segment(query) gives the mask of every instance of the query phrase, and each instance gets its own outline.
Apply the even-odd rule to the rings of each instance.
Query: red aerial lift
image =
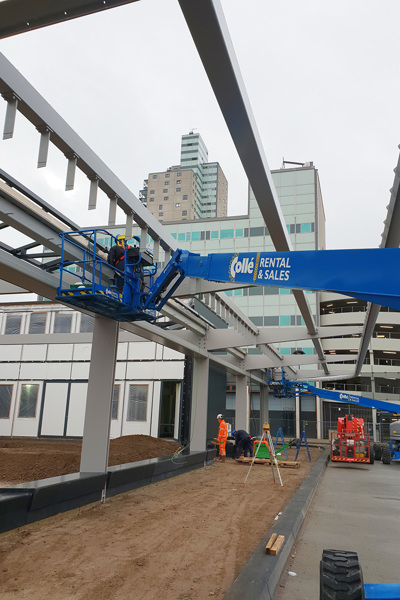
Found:
[[[365,435],[364,424],[364,419],[355,417],[348,413],[346,416],[338,418],[337,429],[337,437],[335,437],[335,433],[331,431],[331,461],[336,461],[356,463],[374,463],[374,451],[370,444],[369,435]]]

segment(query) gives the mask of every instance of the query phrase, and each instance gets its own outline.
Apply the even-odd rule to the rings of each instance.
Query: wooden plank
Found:
[[[273,533],[269,539],[267,544],[266,547],[266,553],[269,554],[271,549],[273,545],[276,540],[278,534],[277,533]]]
[[[278,466],[280,467],[291,468],[298,468],[299,466],[299,462],[295,461],[284,461],[278,460]],[[275,464],[272,460],[268,459],[260,459],[256,458],[254,462],[254,464]],[[253,459],[248,457],[241,457],[235,460],[239,463],[243,463],[247,464],[251,463]]]
[[[269,554],[273,555],[277,555],[281,548],[285,540],[285,538],[283,535],[279,535],[273,545],[270,549]]]

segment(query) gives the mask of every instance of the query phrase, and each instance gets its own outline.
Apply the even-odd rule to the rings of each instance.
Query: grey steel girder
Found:
[[[247,332],[240,333],[231,329],[223,330],[210,330],[207,337],[207,349],[211,351],[231,347],[257,346],[261,344],[269,344],[293,341],[308,340],[317,337],[321,339],[362,333],[362,326],[341,326],[319,327],[315,335],[310,335],[306,327],[282,327],[260,328],[258,335]]]
[[[131,3],[138,0],[64,0],[60,2],[37,0],[3,0],[0,4],[0,38],[6,37],[33,30],[42,27],[55,24],[101,11]]]
[[[174,239],[136,197],[76,133],[66,122],[6,58],[3,54],[0,53],[0,93],[8,98],[11,94],[18,98],[18,110],[37,128],[48,127],[51,131],[50,141],[62,152],[67,156],[73,155],[77,157],[77,166],[92,180],[98,177],[98,185],[110,199],[117,197],[117,202],[127,215],[133,214],[135,222],[141,227],[148,229],[148,234],[155,240],[159,240],[161,245],[167,252],[176,249],[177,245]]]
[[[178,0],[184,16],[234,143],[268,230],[277,251],[293,250],[275,188],[242,78],[221,5],[219,0],[204,0],[197,2],[190,0]],[[293,293],[304,321],[310,333],[315,334],[316,328],[310,306],[304,292],[300,290],[294,290]],[[313,341],[318,357],[322,361],[324,370],[328,373],[328,368],[324,362],[324,353],[319,339],[314,337]]]
[[[320,363],[316,355],[283,355],[282,360],[269,358],[263,355],[247,355],[244,361],[245,370],[249,370],[274,367],[283,368],[287,366],[299,366]],[[325,358],[326,362],[331,363],[337,362],[354,361],[356,357],[348,354],[337,354],[335,355],[327,355]]]

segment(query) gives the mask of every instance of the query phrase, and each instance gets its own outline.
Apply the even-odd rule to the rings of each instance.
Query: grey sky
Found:
[[[222,0],[222,5],[270,169],[279,168],[282,160],[313,161],[319,171],[326,212],[328,248],[377,247],[379,243],[398,155],[400,82],[398,74],[400,3],[396,0],[337,0],[333,3],[322,0],[286,0],[282,2],[267,0]],[[247,182],[232,142],[176,0],[142,0],[136,3],[1,41],[0,49],[8,58],[136,195],[149,171],[163,170],[179,161],[180,136],[193,128],[200,132],[208,148],[210,161],[219,161],[229,181],[229,214],[244,214],[247,207]],[[106,201],[102,198],[96,216],[86,211],[89,183],[82,175],[74,192],[63,192],[67,161],[53,147],[47,169],[36,170],[39,135],[19,114],[14,139],[0,142],[0,166],[81,224],[106,222]],[[0,122],[4,120],[5,102],[0,100]]]

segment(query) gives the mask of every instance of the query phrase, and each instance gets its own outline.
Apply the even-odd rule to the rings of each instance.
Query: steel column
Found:
[[[110,319],[105,318],[95,315],[92,349],[84,427],[80,471],[84,473],[103,473],[107,472],[112,403],[119,328],[119,323]]]
[[[250,427],[249,410],[249,397],[247,385],[247,377],[242,375],[236,375],[236,393],[235,416],[235,429],[243,429],[248,432]]]
[[[209,358],[197,357],[193,360],[192,398],[191,415],[191,426],[190,447],[191,451],[204,451],[206,448],[208,403],[209,364]]]

